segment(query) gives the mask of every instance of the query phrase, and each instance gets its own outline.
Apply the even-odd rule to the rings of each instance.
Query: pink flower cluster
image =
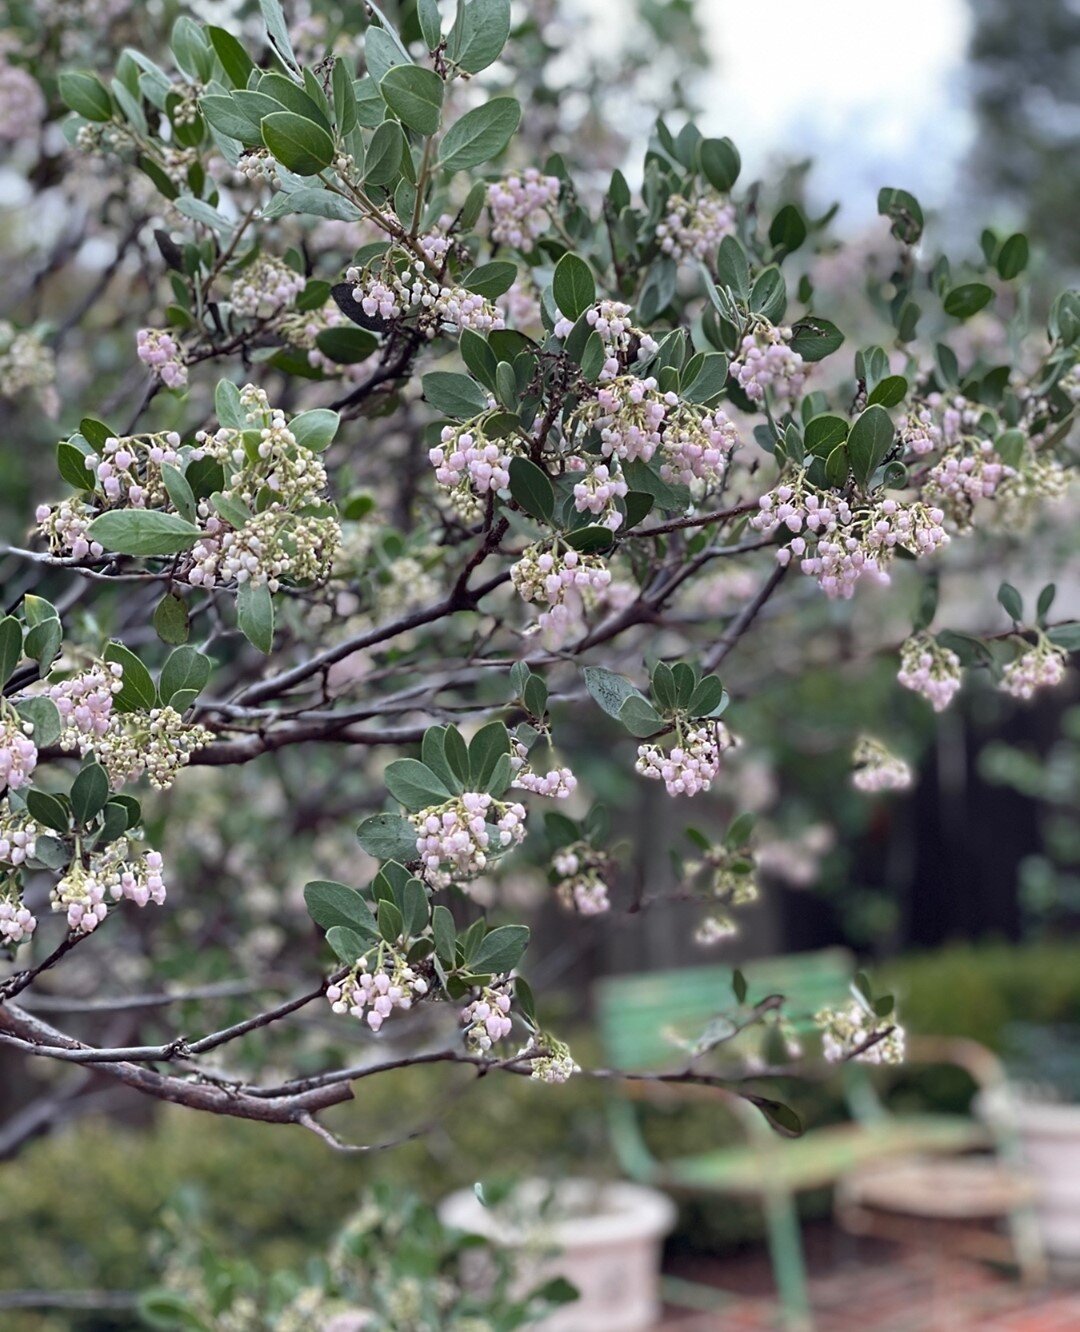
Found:
[[[635,768],[638,773],[648,778],[663,781],[669,795],[684,795],[690,797],[709,789],[719,769],[721,753],[732,745],[733,739],[721,722],[693,727],[669,750],[665,751],[659,743],[647,742],[639,746]]]
[[[574,508],[579,512],[588,512],[601,518],[602,524],[614,531],[622,524],[623,517],[615,505],[615,499],[626,497],[629,487],[620,476],[613,474],[606,464],[598,464],[589,471],[583,480],[574,485]]]
[[[535,240],[547,230],[550,224],[550,211],[558,202],[560,183],[557,177],[542,174],[538,169],[531,167],[520,173],[514,173],[488,186],[487,199],[492,221],[491,241],[512,246],[525,255],[532,251]]]
[[[1003,463],[990,442],[983,440],[976,445],[973,452],[947,452],[930,470],[922,492],[926,501],[944,508],[963,530],[971,526],[971,510],[978,500],[993,497],[1002,481],[1015,474],[1015,470]]]
[[[267,318],[292,306],[306,285],[306,278],[279,259],[271,256],[262,256],[234,279],[231,295],[232,312],[243,318]]]
[[[679,195],[672,195],[668,201],[668,212],[655,231],[662,251],[677,262],[706,261],[713,259],[720,242],[727,235],[734,234],[736,227],[736,211],[733,203],[711,192],[694,201]]]
[[[542,775],[525,769],[518,772],[512,783],[513,787],[553,799],[567,799],[577,787],[577,779],[568,767],[553,769]]]
[[[897,678],[902,686],[920,694],[930,702],[935,712],[945,711],[962,684],[961,662],[956,653],[942,646],[930,634],[918,634],[906,640],[901,648],[901,665]]]
[[[61,746],[66,749],[78,748],[84,753],[93,748],[96,741],[105,736],[112,716],[114,698],[123,688],[123,667],[118,663],[98,662],[68,679],[60,681],[50,686],[47,693],[59,711],[62,723]]]
[[[636,360],[645,361],[657,351],[658,345],[650,335],[635,327],[630,317],[631,307],[622,302],[604,299],[585,313],[586,323],[599,333],[604,347],[606,360],[599,377],[602,381],[615,378],[619,373],[623,361],[628,360],[631,348],[637,343]],[[553,331],[555,338],[566,339],[576,322],[563,316],[555,324]]]
[[[4,703],[0,712],[0,788],[6,787],[14,790],[28,784],[38,761],[38,750],[31,737],[33,730],[32,725],[23,721],[14,710]]]
[[[601,876],[594,853],[582,843],[556,852],[552,859],[552,868],[559,877],[559,881],[556,885],[556,894],[561,905],[565,908],[583,916],[603,914],[610,909],[609,887]]]
[[[512,1030],[511,999],[507,993],[490,986],[483,988],[479,997],[462,1009],[461,1018],[466,1029],[465,1038],[469,1047],[478,1053],[487,1053],[495,1043],[509,1036]]]
[[[484,436],[482,419],[464,426],[445,426],[441,432],[439,445],[429,450],[429,459],[436,472],[438,483],[452,490],[462,486],[481,495],[508,488],[510,455],[504,452],[498,443]]]
[[[13,898],[5,896],[0,898],[0,946],[13,947],[30,939],[36,929],[37,921],[33,914],[22,903],[18,897]]]
[[[356,967],[349,975],[327,987],[326,996],[334,1012],[364,1019],[372,1032],[377,1032],[395,1009],[406,1011],[412,1007],[413,1001],[422,998],[428,991],[427,982],[390,949],[389,968],[382,958],[374,971],[369,971],[366,958],[359,959]]]
[[[888,750],[883,743],[872,737],[864,736],[859,739],[854,749],[852,782],[856,789],[864,793],[875,793],[884,791],[905,789],[911,786],[913,778],[912,770],[906,762]]]
[[[724,477],[729,459],[739,440],[737,427],[721,408],[703,412],[681,404],[665,421],[662,436],[662,456],[660,475],[666,482],[692,486],[696,480],[709,488],[717,486]]]
[[[677,395],[672,392],[661,395],[656,379],[650,377],[642,379],[627,374],[598,389],[595,398],[587,401],[578,409],[577,417],[581,422],[599,430],[602,454],[609,458],[613,456],[623,460],[641,460],[648,462],[661,445],[663,424],[669,408],[678,405]]]
[[[400,271],[390,262],[384,262],[378,271],[350,267],[346,273],[346,281],[354,284],[353,297],[369,316],[391,320],[415,314],[420,329],[430,338],[434,338],[445,325],[484,333],[506,327],[501,312],[484,297],[461,286],[448,286],[428,276],[426,262],[410,256]]]
[[[769,536],[783,527],[796,536],[777,551],[777,561],[786,566],[793,556],[800,559],[801,572],[815,577],[829,598],[850,598],[858,581],[864,577],[884,585],[889,582],[888,566],[900,546],[919,556],[930,554],[950,541],[942,525],[944,511],[918,503],[906,506],[890,498],[854,511],[846,500],[808,491],[799,479],[794,486],[785,484],[759,498],[759,512],[751,517],[749,526]]]
[[[1066,653],[1042,638],[1037,644],[1023,652],[1005,666],[1000,686],[1002,690],[1019,699],[1028,700],[1040,689],[1056,687],[1064,679],[1066,668]]]
[[[110,437],[105,440],[101,457],[94,453],[86,455],[85,466],[94,476],[106,498],[111,501],[121,501],[135,508],[145,508],[149,489],[140,477],[137,465],[141,460],[158,469],[164,464],[178,466],[181,461],[179,451],[180,435],[174,431],[158,436],[151,436],[149,445],[139,439]],[[151,487],[150,499],[155,498]]]
[[[411,817],[417,832],[416,850],[424,865],[424,876],[432,886],[445,887],[454,882],[475,878],[487,867],[489,851],[493,849],[496,854],[524,840],[526,809],[519,803],[502,804],[485,792],[465,792],[459,796],[438,806],[428,807]]]
[[[41,534],[48,539],[51,551],[55,554],[69,553],[74,560],[83,560],[90,556],[96,559],[104,553],[101,543],[88,537],[87,528],[96,515],[93,509],[82,500],[75,498],[64,500],[54,507],[44,504],[37,506],[35,516]]]
[[[177,389],[184,387],[188,381],[188,371],[180,344],[168,330],[143,328],[137,332],[137,356],[144,362],[168,389]]]
[[[792,337],[792,329],[762,322],[743,338],[738,355],[731,362],[730,371],[751,401],[763,402],[767,391],[782,399],[793,405],[801,395],[808,373],[808,368],[801,355],[788,345]]]

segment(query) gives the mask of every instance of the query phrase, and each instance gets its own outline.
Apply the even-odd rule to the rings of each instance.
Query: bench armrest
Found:
[[[909,1036],[906,1042],[905,1063],[924,1064],[945,1064],[963,1068],[981,1090],[988,1091],[1006,1086],[1008,1081],[1004,1068],[998,1056],[986,1047],[971,1039],[963,1037],[920,1036]]]

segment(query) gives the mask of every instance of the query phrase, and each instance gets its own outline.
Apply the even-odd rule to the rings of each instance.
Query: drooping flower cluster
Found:
[[[158,434],[126,437],[108,437],[104,442],[101,456],[92,452],[85,456],[85,466],[93,475],[96,487],[110,503],[119,503],[135,508],[151,507],[164,501],[167,496],[161,469],[165,465],[177,467],[181,464],[180,435],[175,431]]]
[[[87,528],[97,514],[92,506],[78,498],[64,500],[51,508],[47,503],[37,506],[35,517],[41,534],[47,539],[51,552],[55,555],[69,555],[76,560],[83,560],[88,557],[99,558],[104,552],[100,542],[88,538]]]
[[[1013,474],[1007,477],[999,484],[995,497],[995,516],[997,525],[1003,530],[1017,533],[1027,530],[1044,504],[1061,499],[1065,494],[1072,478],[1071,473],[1056,459],[1032,453],[1028,453]]]
[[[891,752],[881,741],[869,736],[862,736],[856,743],[853,753],[853,768],[852,781],[855,788],[865,793],[905,789],[912,785],[913,775],[909,764]]]
[[[743,337],[738,354],[731,362],[730,372],[751,401],[756,403],[764,401],[767,391],[779,400],[794,405],[801,395],[808,375],[808,368],[801,355],[789,346],[793,334],[791,328],[775,326],[766,321],[759,321],[751,332]]]
[[[530,1078],[551,1084],[566,1083],[580,1068],[576,1063],[567,1044],[544,1032],[536,1032],[519,1053],[518,1058],[529,1058],[531,1065]]]
[[[585,313],[586,323],[600,335],[606,359],[599,377],[602,381],[614,379],[631,360],[631,352],[635,361],[647,361],[658,349],[658,344],[649,334],[634,325],[630,317],[631,307],[621,302],[604,299]],[[566,339],[576,322],[563,316],[555,324],[553,332],[557,339]]]
[[[404,1012],[428,992],[428,984],[395,949],[384,944],[380,946],[373,970],[366,954],[358,960],[347,976],[327,986],[326,996],[334,1012],[364,1019],[372,1032],[377,1032],[396,1008]]]
[[[555,889],[558,900],[564,908],[584,916],[603,914],[610,909],[609,887],[602,876],[602,858],[584,842],[560,849],[552,858],[552,870],[558,877]]]
[[[526,255],[533,250],[535,240],[545,233],[550,224],[550,210],[559,202],[560,182],[556,176],[544,175],[535,167],[529,167],[524,172],[511,174],[487,186],[487,202],[491,215],[491,239],[494,243],[511,245]]]
[[[453,883],[471,880],[482,873],[488,864],[489,854],[498,854],[524,840],[526,811],[521,804],[500,802],[487,792],[466,792],[440,805],[428,807],[410,816],[417,833],[417,854],[424,864],[424,879],[434,887],[446,887]]]
[[[879,1018],[862,999],[854,999],[845,1008],[823,1008],[814,1015],[814,1020],[821,1032],[823,1054],[827,1061],[835,1063],[851,1060],[874,1064],[898,1064],[904,1062],[905,1034],[903,1028],[893,1021]]]
[[[514,586],[523,600],[545,605],[549,608],[540,615],[537,628],[542,631],[549,628],[557,633],[563,627],[582,623],[584,612],[596,598],[607,589],[611,581],[610,572],[599,557],[568,550],[563,553],[537,545],[528,548],[511,569],[511,578]]]
[[[730,201],[715,193],[709,192],[694,200],[675,194],[668,199],[668,212],[655,231],[662,251],[677,262],[706,261],[713,259],[720,242],[725,236],[734,234],[736,226],[736,209]]]
[[[713,844],[704,849],[701,860],[687,861],[683,867],[684,876],[692,880],[703,874],[706,878],[705,889],[721,907],[738,908],[752,904],[758,900],[759,890],[755,875],[755,863],[749,847]],[[705,946],[712,946],[737,934],[738,926],[730,911],[713,907],[699,923],[694,934],[695,943]]]
[[[712,489],[723,480],[731,454],[739,442],[738,428],[721,407],[707,412],[682,403],[665,419],[661,440],[661,478],[670,483],[680,483],[693,489],[695,482],[704,483],[704,489]]]
[[[66,750],[78,749],[83,756],[91,751],[108,731],[113,712],[114,698],[123,688],[123,668],[121,664],[98,661],[71,677],[51,684],[46,692],[59,711],[62,726],[60,744]]]
[[[25,722],[6,700],[0,700],[0,789],[6,787],[14,790],[28,784],[38,761],[38,750],[32,738],[33,726]]]
[[[498,441],[488,438],[485,433],[485,417],[481,416],[460,426],[446,425],[441,431],[440,444],[429,450],[429,460],[434,468],[438,482],[450,491],[452,500],[464,517],[477,517],[481,508],[477,497],[508,488],[509,482],[509,466],[512,454],[507,448],[507,441]]]
[[[920,694],[929,701],[936,712],[945,710],[962,684],[961,662],[956,653],[940,645],[932,635],[923,633],[912,636],[904,642],[900,650],[901,664],[897,679],[902,686]]]
[[[226,582],[265,584],[275,592],[284,578],[299,582],[318,581],[328,576],[340,544],[341,529],[336,519],[318,511],[327,479],[325,467],[317,453],[299,443],[281,410],[270,408],[265,392],[249,384],[241,391],[240,400],[246,415],[245,427],[220,427],[213,435],[200,430],[195,438],[203,453],[220,461],[226,470],[226,495],[252,511],[252,516],[235,528],[204,500],[198,505],[205,535],[192,547],[187,581],[207,587]],[[252,432],[258,432],[258,444],[249,443]],[[265,504],[266,491],[275,498]]]
[[[678,396],[672,392],[661,394],[656,379],[626,375],[615,379],[598,389],[595,397],[584,401],[575,414],[575,422],[599,432],[602,452],[606,458],[649,461],[661,444],[661,428],[668,410],[678,404]]]
[[[604,464],[598,464],[586,473],[583,480],[574,484],[574,505],[577,512],[588,512],[600,519],[600,523],[614,531],[622,524],[623,516],[616,506],[615,501],[625,497],[629,489],[627,483]]]
[[[136,349],[139,358],[168,389],[179,389],[187,385],[188,371],[182,346],[168,329],[142,328],[136,334]]]
[[[638,773],[648,778],[663,781],[669,795],[693,796],[709,789],[719,769],[721,754],[735,742],[723,723],[714,722],[695,726],[677,737],[677,743],[667,751],[657,742],[645,742],[639,746],[635,768]]]
[[[1014,474],[1014,469],[1003,463],[990,442],[985,440],[974,445],[973,451],[954,450],[946,453],[930,470],[922,490],[923,500],[942,509],[961,531],[969,530],[972,524],[972,510],[978,500],[993,497],[1004,479]]]
[[[1033,646],[1028,648],[1006,665],[1003,672],[1000,688],[1016,698],[1028,700],[1040,689],[1056,687],[1064,679],[1067,662],[1066,652],[1052,644],[1044,637],[1040,636],[1039,641]]]
[[[759,498],[759,512],[750,518],[750,526],[770,536],[782,527],[796,535],[777,551],[777,561],[786,566],[793,556],[799,558],[801,571],[816,578],[829,598],[851,598],[858,581],[864,577],[883,585],[890,581],[888,568],[899,546],[918,556],[929,555],[950,540],[942,525],[944,517],[942,510],[917,502],[906,505],[889,498],[853,508],[846,499],[815,491],[801,475],[791,484],[785,484]]]
[[[149,710],[114,714],[105,733],[94,742],[83,736],[79,743],[84,752],[91,748],[107,771],[114,786],[135,780],[145,773],[152,786],[158,789],[167,789],[194,752],[210,743],[214,737],[206,728],[187,723],[173,707],[165,706]]]
[[[37,838],[41,831],[40,825],[23,810],[15,809],[6,800],[0,807],[0,865],[17,870],[35,855]]]
[[[12,949],[31,938],[37,926],[37,919],[22,902],[18,895],[0,886],[0,947]]]
[[[534,771],[528,761],[528,749],[521,741],[514,741],[511,756],[511,768],[514,774],[512,787],[555,799],[564,799],[569,797],[577,787],[577,779],[568,767],[554,768],[543,774]]]
[[[26,391],[34,393],[46,414],[54,418],[59,412],[59,398],[56,388],[56,361],[54,353],[45,343],[40,333],[32,329],[19,330],[7,320],[0,320],[0,398],[12,399]]]
[[[478,997],[465,1006],[460,1016],[465,1029],[465,1040],[468,1047],[478,1053],[487,1053],[495,1043],[509,1036],[512,1030],[511,997],[506,991],[493,986],[485,986]]]
[[[272,256],[261,256],[234,278],[231,295],[232,312],[241,317],[267,319],[292,306],[306,284],[306,278],[281,260]]]
[[[429,274],[429,261],[417,258],[401,250],[394,250],[376,266],[364,269],[349,267],[345,281],[353,285],[353,297],[369,318],[390,322],[408,317],[415,318],[418,328],[429,338],[434,338],[447,324],[459,331],[467,328],[482,333],[506,327],[501,312],[484,297],[457,284],[447,285],[440,279]],[[424,246],[425,236],[418,241],[427,254],[434,254],[439,247],[432,243]]]

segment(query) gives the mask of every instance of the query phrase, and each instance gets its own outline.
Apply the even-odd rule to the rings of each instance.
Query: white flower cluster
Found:
[[[345,280],[353,285],[353,298],[369,317],[391,321],[415,315],[419,327],[428,338],[434,338],[447,324],[460,331],[466,328],[482,333],[506,327],[501,312],[484,297],[457,285],[448,285],[428,275],[428,262],[396,250],[375,269],[348,268]],[[435,250],[435,245],[424,246],[425,237],[420,237],[420,243],[426,254]]]
[[[1002,480],[1014,474],[1014,469],[1003,463],[990,442],[984,440],[975,445],[973,451],[956,450],[947,452],[930,470],[922,490],[923,500],[944,510],[962,532],[970,529],[972,522],[972,509],[979,499],[994,497]]]
[[[853,767],[852,782],[857,790],[866,793],[905,789],[911,786],[913,777],[910,765],[887,749],[881,741],[869,736],[862,736],[856,743],[853,753]]]
[[[203,500],[198,508],[205,535],[192,547],[188,582],[208,587],[224,582],[264,584],[276,592],[283,577],[302,582],[321,580],[328,575],[340,545],[341,529],[335,518],[302,511],[320,504],[327,477],[320,455],[298,443],[281,410],[270,408],[265,392],[248,384],[239,395],[246,414],[246,428],[221,427],[213,434],[200,430],[195,439],[204,453],[220,461],[226,469],[226,495],[257,511],[241,528],[234,529]],[[260,440],[253,452],[247,448],[247,437],[256,430]],[[272,503],[264,504],[266,490],[274,496]]]
[[[94,749],[97,743],[108,731],[113,711],[114,696],[123,688],[123,668],[121,664],[98,661],[73,676],[50,685],[47,694],[59,711],[62,726],[60,744],[66,750],[78,749],[84,755]]]
[[[181,768],[187,764],[192,753],[213,741],[213,734],[201,726],[188,724],[172,706],[166,706],[149,710],[114,714],[106,733],[95,741],[80,740],[80,744],[93,749],[98,759],[107,770],[114,787],[135,780],[145,773],[153,787],[163,790],[170,786]]]
[[[801,395],[809,370],[801,355],[789,346],[793,331],[787,327],[778,327],[761,320],[752,332],[743,337],[738,355],[731,361],[730,372],[752,402],[763,402],[767,391],[793,406]]]
[[[17,789],[29,783],[38,760],[38,751],[32,737],[33,726],[23,720],[6,700],[0,700],[0,788]]]
[[[1056,459],[1029,454],[1014,474],[1005,478],[997,488],[995,499],[997,525],[1003,530],[1015,533],[1026,530],[1045,503],[1062,499],[1070,485],[1071,473]]]
[[[169,330],[144,328],[137,331],[136,348],[138,357],[168,389],[177,389],[184,387],[188,381],[188,371],[182,346]]]
[[[57,368],[54,352],[43,342],[41,334],[33,330],[20,330],[8,321],[0,319],[0,398],[12,399],[24,391],[34,392],[46,414],[54,418],[59,410],[59,399],[55,385]]]
[[[48,541],[51,552],[55,555],[69,554],[74,560],[83,560],[89,557],[98,558],[104,553],[101,543],[88,537],[87,528],[96,515],[94,509],[80,498],[64,499],[54,507],[44,504],[37,506],[35,517],[41,533]]]
[[[528,1058],[531,1062],[530,1078],[552,1084],[566,1083],[580,1069],[573,1058],[567,1044],[546,1033],[539,1032],[529,1038],[527,1045],[519,1052],[518,1058]]]
[[[476,497],[506,489],[509,484],[509,466],[512,455],[506,448],[506,442],[489,439],[485,434],[485,417],[478,417],[459,426],[447,425],[441,431],[440,444],[429,449],[429,461],[434,468],[438,483],[448,489],[460,510],[465,516],[477,516],[479,508]]]
[[[487,986],[482,989],[480,996],[463,1008],[461,1015],[462,1022],[466,1029],[465,1038],[468,1047],[478,1053],[487,1053],[495,1043],[509,1036],[512,1030],[511,999],[509,994],[492,986]]]
[[[659,743],[645,742],[639,746],[635,768],[638,773],[648,778],[663,781],[669,795],[693,796],[709,789],[719,769],[720,755],[734,743],[732,735],[722,723],[717,722],[694,726],[683,735],[679,732],[676,744],[666,752]]]
[[[770,536],[782,527],[795,534],[792,540],[777,551],[777,561],[786,566],[794,555],[800,559],[801,572],[815,577],[829,598],[851,598],[858,581],[864,577],[883,585],[889,582],[888,566],[900,546],[919,556],[930,554],[950,541],[942,525],[943,511],[918,502],[905,506],[889,498],[854,510],[845,499],[813,491],[800,476],[793,484],[785,484],[759,498],[759,512],[749,519],[752,528]]]
[[[23,810],[14,810],[6,800],[0,808],[0,864],[17,870],[35,855],[37,838],[42,831],[38,824]]]
[[[552,858],[552,870],[560,877],[554,889],[562,907],[584,916],[603,914],[610,909],[609,887],[600,874],[599,856],[583,842],[557,851]]]
[[[306,278],[280,259],[272,256],[261,256],[234,278],[230,299],[233,311],[239,317],[267,319],[291,307],[306,285]]]
[[[1065,676],[1067,657],[1063,649],[1056,647],[1041,636],[1038,643],[1024,651],[1004,667],[1000,688],[1015,698],[1028,700],[1040,689],[1055,687],[1061,683]]]
[[[487,792],[464,792],[459,796],[411,815],[411,820],[417,832],[417,852],[424,865],[424,878],[434,887],[446,887],[453,883],[474,879],[487,867],[489,851],[497,854],[524,840],[526,811],[520,803],[498,802]]]
[[[926,403],[914,405],[899,421],[899,437],[905,451],[921,457],[941,447],[943,440],[942,428],[937,422],[931,409]]]
[[[524,172],[511,174],[488,186],[487,202],[491,215],[491,241],[512,246],[524,254],[532,252],[535,240],[547,230],[550,224],[550,211],[558,202],[560,183],[558,177],[542,174],[537,168],[529,167]]]
[[[824,1008],[814,1015],[814,1020],[821,1032],[823,1054],[827,1061],[836,1063],[850,1060],[874,1064],[901,1064],[904,1058],[905,1032],[898,1024],[878,1018],[864,1002],[854,998],[845,1008]]]
[[[413,1001],[421,999],[428,991],[428,984],[395,950],[383,945],[380,950],[375,969],[371,970],[366,956],[359,959],[350,974],[327,987],[326,996],[334,1012],[365,1019],[372,1032],[377,1032],[395,1009],[406,1011],[412,1007]]]
[[[917,634],[906,640],[900,650],[901,663],[897,678],[902,686],[920,694],[929,701],[936,712],[945,710],[962,684],[961,662],[956,653],[940,645],[931,634]]]
[[[651,335],[636,327],[630,318],[631,307],[621,302],[604,299],[585,313],[586,323],[600,334],[605,354],[605,362],[599,377],[602,381],[616,378],[624,364],[629,362],[631,350],[636,346],[635,360],[646,361],[658,350],[658,345]],[[553,331],[555,338],[566,339],[576,322],[562,316],[555,324]]]
[[[736,211],[732,202],[711,191],[694,200],[675,194],[668,199],[668,213],[655,230],[661,249],[677,262],[706,261],[713,259],[720,242],[725,236],[734,234],[736,227]]]
[[[610,587],[611,573],[599,557],[568,550],[563,555],[537,545],[528,548],[511,569],[511,579],[515,588],[524,601],[542,604],[548,607],[539,617],[537,629],[559,636],[583,622],[585,611]]]
[[[712,947],[737,935],[738,928],[734,919],[726,912],[713,911],[699,922],[694,931],[694,942],[703,947]]]

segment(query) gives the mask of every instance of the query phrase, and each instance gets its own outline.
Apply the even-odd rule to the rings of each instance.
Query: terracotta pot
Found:
[[[447,1197],[439,1208],[442,1223],[483,1236],[519,1252],[519,1286],[523,1291],[554,1276],[563,1276],[579,1290],[579,1298],[536,1325],[545,1332],[644,1332],[658,1323],[661,1307],[659,1282],[662,1241],[674,1226],[675,1207],[664,1193],[625,1182],[601,1184],[572,1178],[553,1185],[540,1180],[526,1181],[515,1190],[512,1202],[497,1210],[484,1207],[470,1189]]]

